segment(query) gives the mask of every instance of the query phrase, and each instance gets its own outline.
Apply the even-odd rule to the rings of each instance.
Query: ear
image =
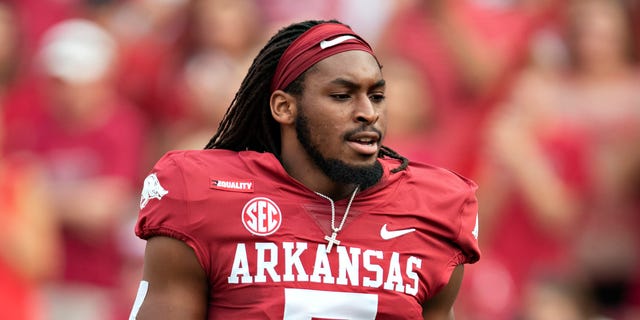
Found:
[[[271,113],[276,122],[284,125],[289,124],[293,124],[295,120],[297,107],[296,103],[296,99],[291,95],[281,90],[276,90],[271,94],[270,101],[270,105]]]

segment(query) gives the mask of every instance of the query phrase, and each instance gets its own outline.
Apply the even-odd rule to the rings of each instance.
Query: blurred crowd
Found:
[[[640,14],[640,0],[103,0],[0,0],[0,319],[51,320],[88,319],[107,320],[127,318],[141,274],[144,243],[133,235],[141,183],[154,162],[169,149],[202,149],[215,130],[256,53],[276,29],[302,19],[339,19],[369,40],[379,57],[388,86],[389,126],[385,144],[412,160],[448,167],[479,182],[481,262],[468,268],[455,310],[458,320],[520,320],[640,319]]]

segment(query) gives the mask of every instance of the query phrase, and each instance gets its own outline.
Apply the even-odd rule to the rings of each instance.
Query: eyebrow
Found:
[[[338,78],[333,80],[329,83],[342,86],[352,89],[358,89],[361,87],[360,84],[358,84],[352,81],[342,78]],[[386,81],[384,79],[380,79],[375,83],[371,86],[371,89],[376,89],[382,87],[386,85]]]

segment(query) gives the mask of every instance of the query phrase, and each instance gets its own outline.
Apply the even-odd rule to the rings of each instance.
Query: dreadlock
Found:
[[[270,85],[278,63],[282,55],[292,42],[309,29],[319,24],[328,22],[341,23],[335,20],[309,20],[290,25],[278,31],[261,50],[253,61],[248,71],[224,116],[216,132],[205,147],[205,149],[226,149],[236,151],[251,150],[259,152],[269,152],[279,157],[281,146],[279,125],[272,117],[269,106],[270,94]],[[409,160],[386,146],[382,146],[378,157],[387,156],[401,161],[401,165],[390,171],[394,173],[406,169]],[[305,72],[286,87],[284,91],[294,95],[302,95]]]
[[[292,42],[310,28],[325,21],[312,20],[290,25],[280,30],[270,39],[255,58],[219,126],[218,130],[205,147],[205,149],[227,149],[236,151],[249,150],[260,152],[270,152],[278,156],[280,152],[279,125],[272,117],[269,109],[270,89],[271,80],[274,74],[279,60],[285,51]]]
[[[380,150],[378,156],[381,157],[387,156],[388,157],[396,159],[401,161],[401,164],[397,167],[389,171],[392,173],[396,173],[406,169],[409,163],[409,160],[405,157],[388,147],[383,145]]]

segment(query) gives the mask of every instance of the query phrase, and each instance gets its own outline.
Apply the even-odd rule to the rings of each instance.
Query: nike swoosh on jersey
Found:
[[[402,236],[415,231],[417,230],[414,228],[395,230],[388,230],[387,228],[387,224],[384,224],[381,229],[380,231],[380,235],[382,239],[387,240]]]

